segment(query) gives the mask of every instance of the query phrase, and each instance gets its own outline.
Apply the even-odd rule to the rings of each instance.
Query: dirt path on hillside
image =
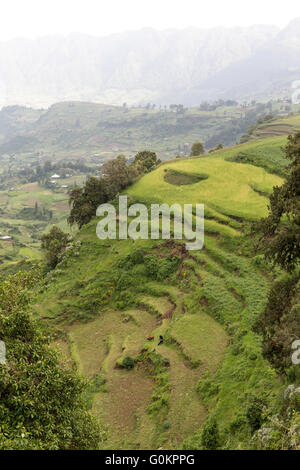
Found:
[[[181,448],[184,439],[193,432],[199,429],[207,414],[205,409],[201,403],[196,391],[196,386],[201,376],[201,368],[191,369],[182,356],[178,353],[173,345],[170,346],[162,345],[157,349],[159,353],[170,361],[169,377],[171,390],[171,397],[170,410],[167,418],[170,424],[170,428],[168,434],[169,438],[166,448],[171,449],[176,449]]]
[[[122,353],[122,343],[116,335],[112,335],[112,347],[106,359],[105,364],[107,383],[106,382],[108,393],[100,393],[96,395],[93,408],[95,414],[100,415],[102,419],[108,426],[108,431],[107,442],[103,444],[105,449],[109,443],[109,448],[125,449],[134,448],[139,448],[140,444],[138,440],[137,431],[138,424],[137,420],[139,416],[143,415],[143,410],[150,402],[153,389],[153,384],[150,378],[146,376],[142,368],[136,367],[131,371],[115,368],[116,362]]]

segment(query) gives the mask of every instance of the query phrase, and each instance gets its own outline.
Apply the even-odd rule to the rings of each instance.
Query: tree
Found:
[[[266,307],[256,325],[256,330],[263,335],[263,347],[264,355],[279,371],[287,373],[292,368],[291,357],[291,346],[293,341],[299,337],[300,331],[300,275],[299,271],[300,249],[300,131],[293,136],[288,136],[288,143],[284,150],[287,158],[291,161],[287,178],[284,184],[279,187],[274,187],[273,192],[270,198],[269,215],[254,225],[254,230],[260,232],[261,236],[258,243],[267,260],[274,264],[279,266],[289,272],[274,283],[270,291]]]
[[[137,153],[135,156],[133,164],[138,166],[140,169],[141,173],[150,171],[151,170],[156,166],[158,162],[156,153],[149,151],[145,150]]]
[[[119,192],[124,189],[129,185],[131,181],[129,168],[126,163],[126,159],[124,155],[120,155],[116,158],[108,161],[102,167],[102,175],[106,182],[109,199],[112,199]]]
[[[52,270],[58,264],[61,255],[65,249],[67,245],[69,239],[69,235],[63,232],[62,230],[55,226],[53,226],[49,233],[42,235],[41,239],[42,243],[41,242],[41,247],[45,254],[46,260],[48,265]]]
[[[96,214],[97,207],[101,204],[108,201],[109,197],[108,187],[106,181],[102,178],[99,179],[94,177],[87,178],[84,188],[74,188],[70,191],[69,200],[69,205],[72,207],[68,219],[69,224],[72,225],[76,223],[80,228],[91,220]]]
[[[255,330],[263,336],[263,352],[264,356],[279,372],[291,374],[291,369],[293,365],[291,360],[292,344],[294,340],[300,338],[300,284],[299,273],[296,272],[291,275],[285,275],[276,280],[271,287],[266,306],[255,326]]]
[[[285,183],[280,187],[277,186],[273,188],[273,192],[270,198],[269,214],[267,218],[263,218],[253,228],[261,233],[259,244],[267,259],[273,263],[291,272],[299,265],[300,253],[300,131],[293,136],[288,136],[288,143],[284,150],[286,156],[291,162],[289,166],[289,174]]]
[[[108,161],[102,167],[102,178],[89,177],[86,182],[84,188],[73,188],[70,193],[69,200],[69,204],[71,208],[70,214],[67,221],[72,225],[76,223],[80,228],[91,220],[96,214],[97,207],[101,204],[113,199],[119,192],[123,190],[131,184],[141,175],[145,172],[149,171],[159,162],[154,152],[145,151],[138,153],[132,163],[129,166],[124,155],[120,155],[116,158]]]
[[[205,151],[204,146],[202,142],[194,142],[192,146],[190,156],[199,156],[205,153]]]
[[[50,336],[45,331],[45,326],[33,318],[29,308],[32,297],[32,289],[37,284],[40,277],[39,271],[35,270],[30,272],[20,272],[10,276],[0,284],[0,322],[1,340],[5,342],[6,348],[6,364],[0,366],[0,449],[34,449],[47,450],[97,449],[102,436],[102,431],[100,426],[97,422],[88,412],[86,408],[85,394],[87,390],[87,384],[77,374],[73,369],[60,366],[59,358],[56,352],[50,346]]]

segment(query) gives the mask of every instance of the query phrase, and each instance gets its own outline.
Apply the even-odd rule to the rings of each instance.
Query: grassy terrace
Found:
[[[103,448],[138,449],[198,447],[200,426],[211,412],[216,415],[224,441],[229,448],[245,448],[250,432],[244,416],[245,405],[251,394],[258,394],[271,403],[278,385],[275,373],[262,357],[261,340],[251,328],[265,305],[269,282],[259,256],[252,258],[243,234],[249,221],[265,215],[267,206],[266,194],[283,181],[280,177],[256,166],[228,161],[240,151],[253,152],[265,143],[268,149],[279,143],[278,138],[262,142],[253,142],[207,157],[166,162],[126,191],[133,199],[141,202],[204,203],[206,208],[205,232],[205,248],[198,252],[184,252],[181,243],[145,240],[98,240],[95,233],[96,221],[92,221],[77,234],[73,249],[49,276],[45,287],[36,300],[35,312],[60,332],[56,345],[62,351],[66,365],[74,364],[91,382],[88,402],[92,411],[107,427],[107,438]],[[128,356],[134,359],[136,365],[130,371],[122,368],[123,360]],[[175,183],[165,181],[165,171],[176,171]],[[206,176],[195,182],[195,176]],[[179,177],[184,174],[184,185]]]

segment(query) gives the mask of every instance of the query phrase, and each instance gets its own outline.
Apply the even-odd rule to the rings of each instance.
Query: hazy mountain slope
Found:
[[[277,28],[272,26],[255,26],[246,28],[223,28],[205,29],[189,28],[182,30],[157,31],[152,29],[147,29],[97,38],[81,34],[73,34],[66,37],[54,36],[31,40],[19,39],[0,43],[0,103],[5,104],[23,104],[39,106],[45,106],[61,100],[87,100],[114,104],[147,102],[166,103],[182,101],[198,104],[198,99],[216,95],[209,85],[199,94],[187,96],[188,91],[201,86],[205,81],[225,69],[231,64],[249,58],[267,43],[274,41],[278,32]]]
[[[292,92],[292,81],[300,79],[300,18],[290,23],[288,27],[279,33],[276,38],[259,49],[250,57],[231,64],[225,69],[218,73],[211,79],[203,84],[203,88],[212,87],[218,95],[224,97],[239,98],[243,96],[246,98],[267,96],[274,97],[284,93],[291,98]]]

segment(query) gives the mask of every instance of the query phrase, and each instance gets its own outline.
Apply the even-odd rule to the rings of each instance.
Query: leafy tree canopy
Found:
[[[41,240],[41,247],[45,254],[46,260],[48,265],[52,270],[56,266],[60,259],[61,255],[65,249],[69,240],[69,235],[61,230],[59,227],[53,226],[49,233],[42,235]]]
[[[99,205],[113,199],[116,195],[134,182],[140,175],[153,169],[159,162],[155,153],[148,151],[138,152],[133,161],[129,166],[124,155],[120,155],[116,158],[108,161],[102,166],[102,178],[89,177],[83,188],[75,188],[71,190],[69,200],[71,208],[70,214],[67,221],[72,225],[76,223],[80,228],[91,220],[96,214],[96,210]]]
[[[32,289],[38,282],[40,274],[37,270],[26,273],[22,272],[9,276],[0,286],[0,339],[6,343],[6,364],[0,365],[0,449],[48,449],[52,450],[65,449],[96,449],[102,436],[102,431],[96,421],[86,410],[84,395],[86,384],[73,370],[61,367],[57,353],[49,346],[50,338],[45,332],[44,327],[33,318],[29,309]]]
[[[154,168],[157,164],[158,162],[156,153],[149,151],[144,150],[146,151],[141,151],[137,153],[134,159],[134,164],[136,164],[141,167],[142,167],[142,172],[147,172]]]
[[[192,146],[190,156],[199,156],[205,153],[205,151],[204,146],[202,142],[196,142],[192,144]]]
[[[284,184],[280,187],[274,187],[273,192],[270,198],[269,214],[267,218],[263,218],[255,227],[262,235],[259,243],[267,259],[273,263],[289,271],[293,271],[299,265],[300,253],[300,131],[293,136],[288,136],[288,143],[284,150],[286,156],[291,162],[289,166],[289,174]]]

